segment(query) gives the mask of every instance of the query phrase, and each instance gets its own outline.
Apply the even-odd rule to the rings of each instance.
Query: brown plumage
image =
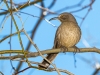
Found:
[[[79,41],[81,36],[81,32],[80,28],[77,23],[76,20],[72,14],[66,12],[61,14],[57,17],[52,18],[49,20],[59,19],[61,23],[61,24],[58,28],[55,35],[54,45],[53,48],[64,48],[62,47],[67,48],[74,47]],[[53,54],[48,54],[46,57],[51,63],[57,55],[59,53],[51,53]],[[44,68],[45,68],[45,69],[49,67],[50,64],[45,60],[43,60],[41,64],[40,63],[39,67]]]

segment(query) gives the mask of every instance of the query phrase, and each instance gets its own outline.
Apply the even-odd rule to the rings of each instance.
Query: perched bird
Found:
[[[66,49],[64,48],[68,49],[66,48],[77,47],[75,45],[78,43],[81,37],[81,31],[80,27],[79,27],[77,22],[74,16],[70,13],[64,12],[65,13],[61,13],[58,17],[51,18],[50,20],[56,20],[56,19],[60,20],[61,23],[56,32],[55,37],[53,49],[59,48],[63,48]],[[46,59],[47,59],[51,62],[54,60],[58,53],[50,53],[52,54],[48,54],[46,57]],[[49,67],[50,63],[49,63],[44,59],[40,65],[39,66],[40,68],[44,68],[47,69]]]

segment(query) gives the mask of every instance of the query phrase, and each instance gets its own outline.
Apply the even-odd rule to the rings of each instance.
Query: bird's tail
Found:
[[[39,68],[43,68],[47,69],[49,66],[50,64],[51,63],[47,62],[44,58],[42,62],[39,66]],[[52,54],[48,54],[46,57],[46,59],[50,61],[51,62],[54,60],[58,53],[50,53]],[[52,49],[60,48],[60,44],[57,43],[59,42],[55,40],[54,43],[54,45]]]
[[[39,68],[43,68],[47,69],[49,66],[51,64],[44,59],[40,65],[39,64]],[[53,54],[48,54],[46,57],[46,59],[50,61],[51,62],[54,60],[58,53],[51,53]]]

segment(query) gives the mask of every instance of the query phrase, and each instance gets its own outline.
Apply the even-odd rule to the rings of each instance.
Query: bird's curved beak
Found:
[[[58,19],[58,17],[54,17],[49,20],[49,21]]]

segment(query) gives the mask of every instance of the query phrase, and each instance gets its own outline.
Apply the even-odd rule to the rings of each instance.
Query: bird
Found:
[[[60,20],[61,24],[60,25],[57,29],[55,36],[53,49],[61,48],[66,49],[74,47],[77,48],[75,45],[78,43],[81,37],[81,31],[80,27],[79,27],[77,22],[75,18],[72,14],[67,12],[65,12],[61,13],[58,17],[54,17],[49,20],[49,21],[54,20],[58,20],[56,19]],[[49,61],[48,63],[44,58],[42,62],[41,63],[41,64],[38,65],[40,69],[41,68],[47,69],[50,65]],[[46,57],[46,59],[50,61],[51,63],[53,61],[58,54],[59,53],[50,53],[52,54],[48,54]]]

